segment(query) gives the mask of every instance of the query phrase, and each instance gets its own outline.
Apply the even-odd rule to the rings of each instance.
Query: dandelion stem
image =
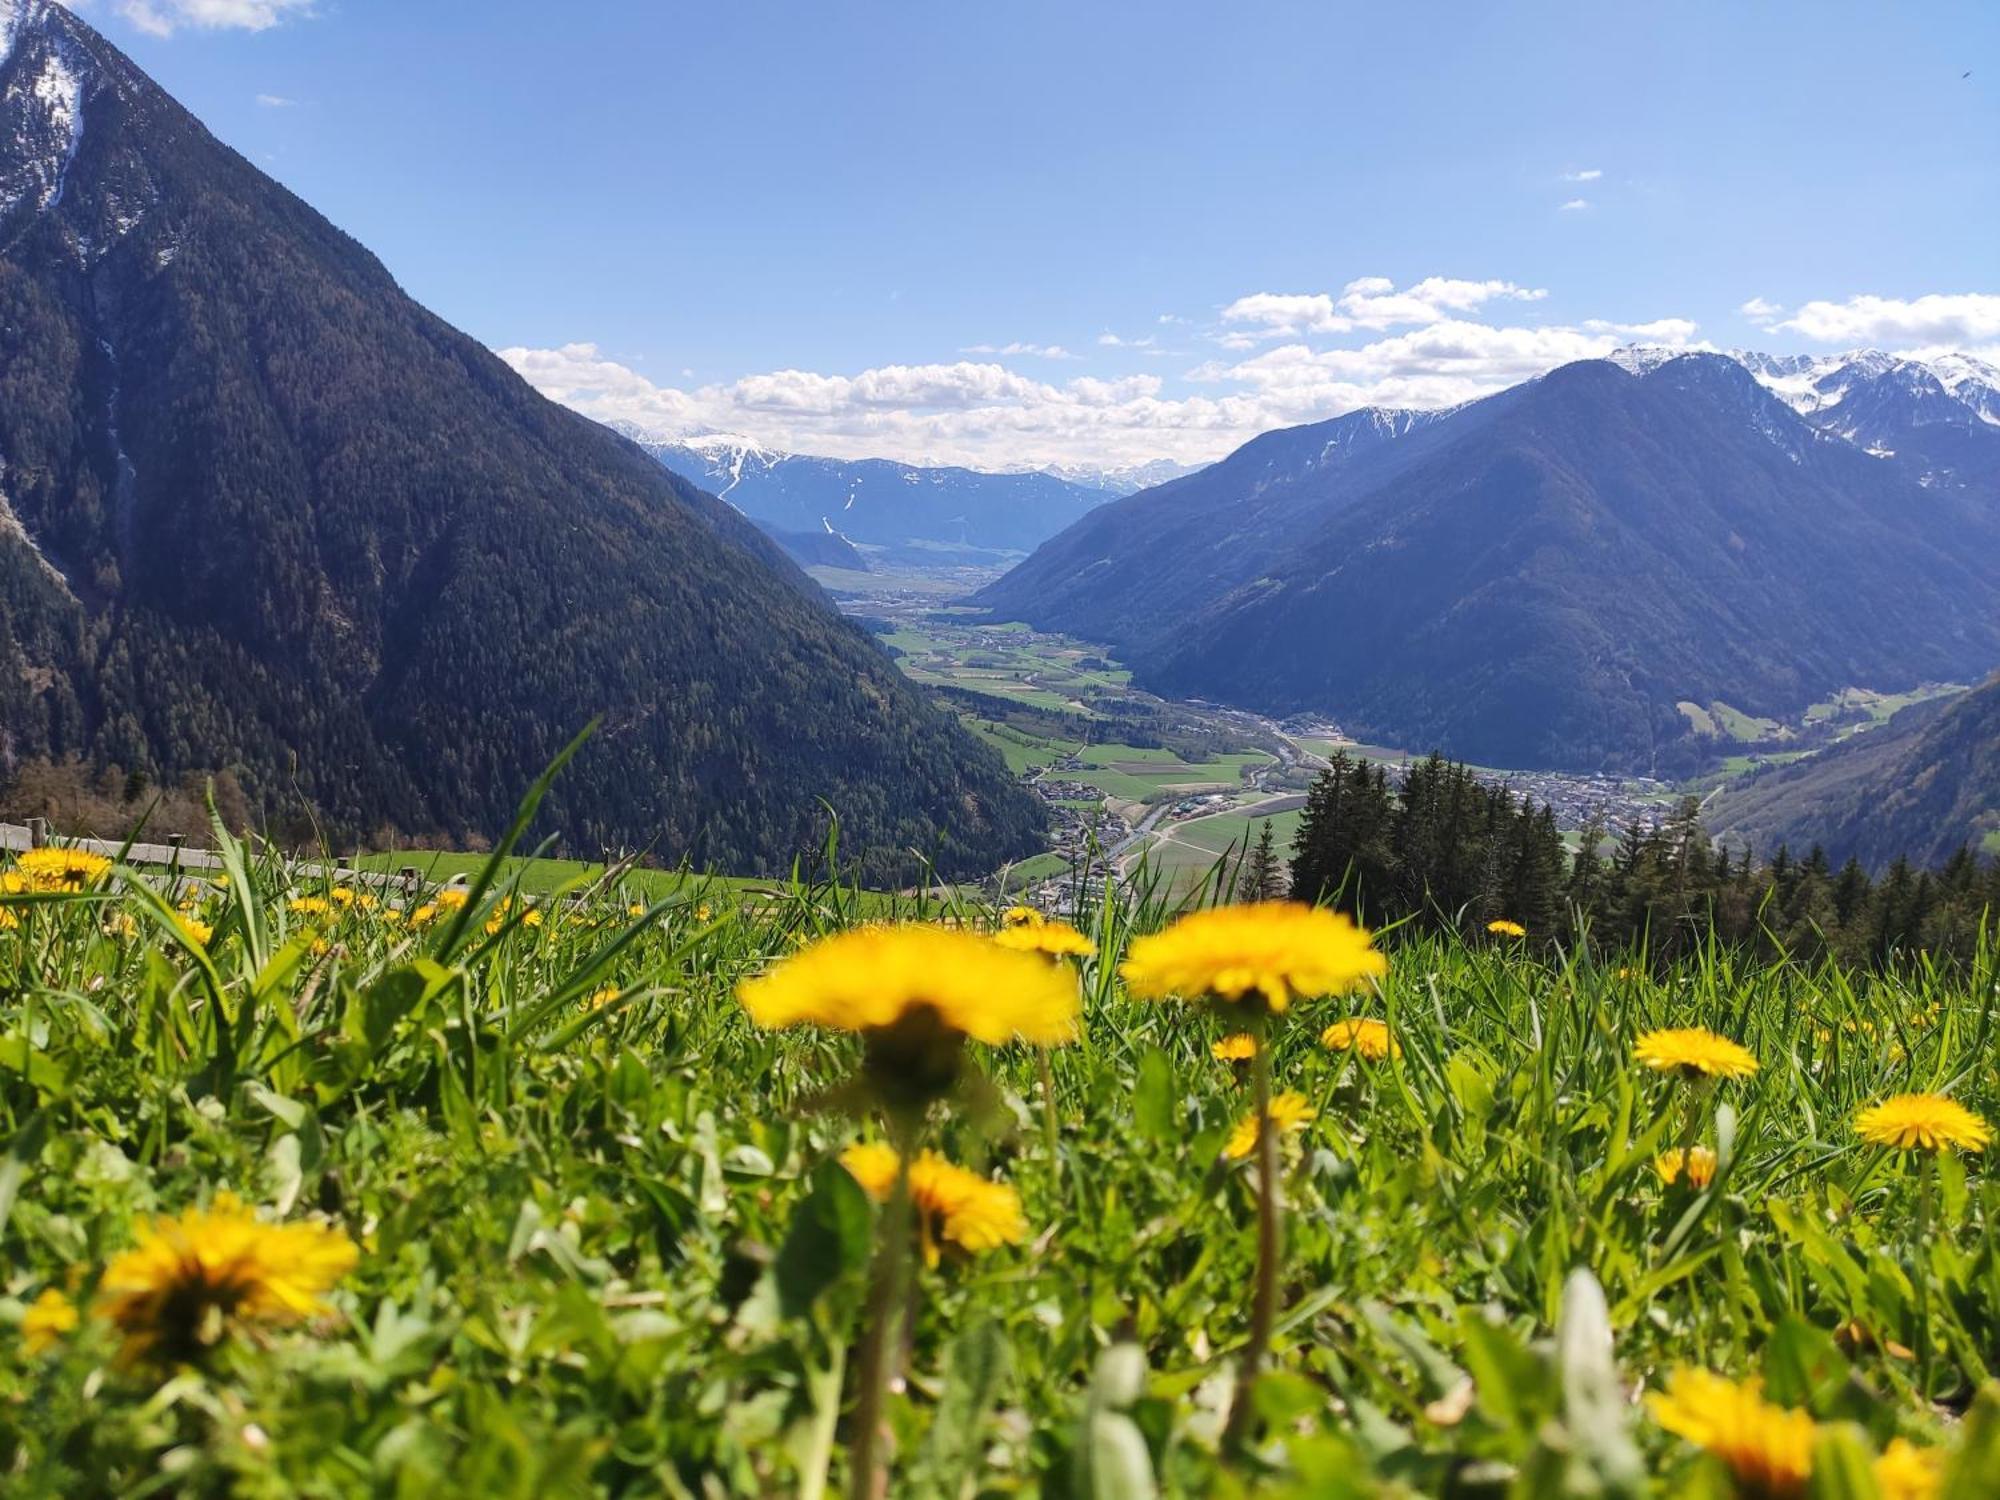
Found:
[[[915,1148],[914,1131],[896,1132],[899,1171],[882,1216],[866,1309],[849,1480],[850,1500],[875,1500],[882,1491],[880,1453],[885,1403],[896,1327],[902,1307],[901,1285],[908,1257],[911,1234],[910,1167]]]
[[[1062,1175],[1059,1123],[1054,1096],[1054,1080],[1048,1047],[1036,1047],[1036,1053],[1042,1098],[1045,1147],[1056,1186],[1060,1191]]]
[[[1935,1168],[1935,1152],[1926,1151],[1921,1154],[1919,1165],[1919,1198],[1911,1257],[1916,1284],[1918,1307],[1917,1343],[1920,1393],[1926,1402],[1931,1399],[1933,1360],[1930,1308],[1930,1270],[1928,1258]]]
[[[1278,1138],[1271,1116],[1271,1080],[1266,1026],[1260,1020],[1252,1032],[1256,1042],[1251,1068],[1258,1125],[1256,1146],[1258,1206],[1257,1269],[1249,1339],[1244,1350],[1237,1387],[1224,1437],[1226,1451],[1240,1452],[1250,1432],[1253,1387],[1267,1353],[1276,1316],[1282,1233]]]
[[[1680,1179],[1685,1181],[1691,1160],[1691,1150],[1699,1141],[1702,1132],[1704,1105],[1709,1093],[1709,1080],[1697,1077],[1688,1084],[1687,1110],[1677,1159]]]

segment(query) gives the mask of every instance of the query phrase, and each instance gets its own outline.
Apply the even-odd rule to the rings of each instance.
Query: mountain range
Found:
[[[77,755],[162,775],[231,768],[268,804],[302,796],[340,837],[384,830],[470,840],[498,833],[536,773],[594,716],[604,728],[557,783],[544,822],[582,853],[621,843],[723,869],[774,871],[822,836],[822,797],[843,817],[848,846],[935,856],[944,870],[971,874],[1039,846],[1042,813],[996,757],[900,676],[883,653],[732,507],[667,472],[630,442],[542,398],[486,350],[409,299],[370,253],[212,136],[89,25],[49,0],[0,0],[0,760]]]
[[[989,562],[1010,561],[1054,535],[1114,494],[1045,472],[990,473],[955,467],[922,467],[882,459],[848,460],[775,452],[740,436],[712,435],[669,441],[649,439],[634,430],[627,432],[666,468],[727,500],[759,523],[793,534],[829,533],[907,561],[927,557]]]
[[[1824,364],[1633,349],[1568,366],[1487,399],[1442,412],[1364,411],[1259,437],[1208,470],[1100,507],[975,597],[995,615],[1108,643],[1149,688],[1272,712],[1329,714],[1360,736],[1506,766],[1681,773],[1709,754],[1691,708],[1714,702],[1786,720],[1839,688],[1976,680],[2000,662],[2000,498],[1985,466],[2000,433],[1985,402],[1992,372],[1967,361],[1944,373],[1914,362],[1859,356]]]

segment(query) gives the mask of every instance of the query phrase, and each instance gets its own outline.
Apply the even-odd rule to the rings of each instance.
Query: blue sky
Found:
[[[724,428],[792,449],[1009,464],[1212,458],[1258,430],[1375,401],[1441,405],[1633,337],[1802,350],[1854,345],[2000,349],[2000,8],[1989,4],[1396,5],[1153,3],[643,3],[639,0],[76,0],[77,7],[230,142],[376,251],[414,295],[580,408],[666,430]]]

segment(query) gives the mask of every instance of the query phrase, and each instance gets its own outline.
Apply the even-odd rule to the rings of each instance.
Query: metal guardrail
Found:
[[[222,857],[210,850],[188,846],[181,836],[172,836],[164,843],[149,842],[132,844],[86,837],[67,838],[53,833],[44,819],[31,819],[25,824],[0,823],[0,851],[18,853],[51,844],[78,849],[134,865],[163,867],[171,873],[212,871],[224,868]],[[395,872],[362,870],[314,863],[295,866],[297,874],[307,879],[398,888],[413,894],[425,884],[419,866],[405,865]]]

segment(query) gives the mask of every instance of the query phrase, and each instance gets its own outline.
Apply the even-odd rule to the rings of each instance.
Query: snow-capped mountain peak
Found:
[[[1634,375],[1645,376],[1672,360],[1697,352],[1684,346],[1632,344],[1614,349],[1605,359]]]
[[[0,218],[8,215],[25,202],[33,215],[43,213],[58,203],[82,133],[84,105],[83,62],[60,28],[50,25],[48,0],[0,0],[0,136],[10,143],[4,170],[0,170]]]

